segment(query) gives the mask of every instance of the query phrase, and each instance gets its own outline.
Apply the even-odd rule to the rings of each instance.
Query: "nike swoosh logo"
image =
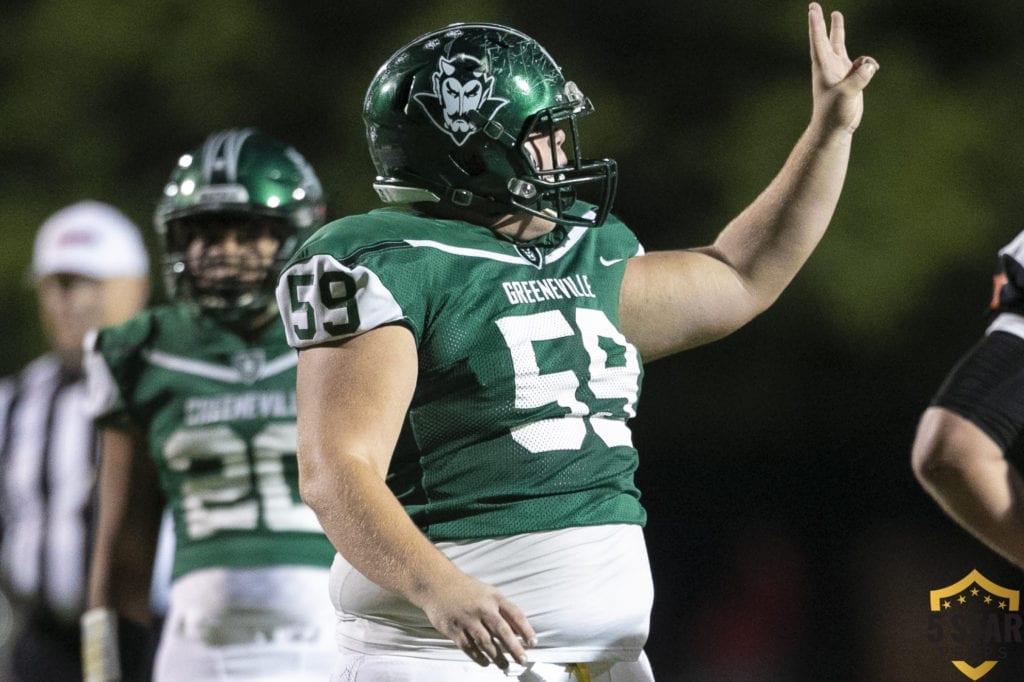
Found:
[[[614,259],[607,259],[600,255],[599,260],[602,266],[610,266],[620,262],[624,259],[620,258]]]

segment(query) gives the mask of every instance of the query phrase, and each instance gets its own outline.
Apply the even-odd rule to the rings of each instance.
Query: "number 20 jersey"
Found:
[[[403,325],[415,336],[420,375],[389,474],[389,484],[420,528],[433,540],[473,539],[602,524],[644,524],[646,518],[633,480],[638,460],[626,421],[634,416],[643,372],[638,353],[617,328],[619,293],[627,259],[642,251],[634,234],[612,217],[601,228],[560,228],[532,242],[516,243],[478,225],[423,216],[406,208],[392,207],[341,219],[321,228],[294,257],[279,281],[277,295],[289,343],[300,349],[343,339],[389,323]],[[363,387],[338,387],[338,393],[356,401]]]
[[[334,552],[312,511],[299,497],[296,460],[295,353],[287,344],[279,324],[269,324],[251,344],[217,324],[188,303],[151,308],[122,325],[99,331],[87,356],[91,405],[102,426],[142,427],[174,520],[176,543],[173,577],[177,578],[191,570],[215,566],[234,568],[282,565],[329,566]]]

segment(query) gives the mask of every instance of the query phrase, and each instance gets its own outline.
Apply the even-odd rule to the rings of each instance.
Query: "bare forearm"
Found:
[[[811,123],[794,148],[781,171],[762,194],[726,228],[709,251],[731,265],[749,293],[756,310],[770,305],[793,278],[821,238],[833,215],[846,175],[853,133],[859,126],[863,112],[863,91],[877,70],[878,64],[869,56],[850,61],[846,51],[844,19],[839,11],[831,14],[831,31],[826,29],[822,8],[818,3],[811,3],[808,14],[813,100]]]
[[[386,485],[385,477],[415,385],[418,358],[411,333],[403,327],[386,325],[333,346],[314,347],[300,352],[297,383],[299,422],[298,453],[300,487],[303,498],[316,513],[326,533],[340,554],[375,584],[400,595],[422,609],[433,626],[480,665],[508,666],[506,654],[522,664],[525,660],[524,643],[532,642],[535,635],[524,614],[496,589],[458,570],[419,530]],[[359,394],[359,399],[340,402],[334,392],[336,386],[373,387]]]
[[[101,502],[100,514],[101,520],[97,538],[93,551],[90,572],[87,604],[89,608],[103,607],[113,610],[121,616],[142,624],[148,624],[151,618],[150,598],[152,570],[155,552],[147,534],[152,531],[126,521],[128,514],[115,521],[109,517],[116,511],[103,506],[123,506],[119,500]],[[104,513],[109,520],[104,523]]]
[[[620,293],[620,327],[647,361],[718,339],[740,328],[771,305],[795,276],[822,237],[834,213],[845,180],[853,134],[860,122],[863,105],[862,92],[877,69],[877,62],[865,56],[851,62],[846,53],[842,14],[833,12],[831,35],[827,29],[820,5],[811,2],[808,15],[812,70],[813,104],[811,122],[794,147],[779,173],[762,193],[722,231],[712,245],[684,252],[669,252],[630,259]]]
[[[485,666],[493,662],[503,669],[508,665],[506,655],[523,665],[526,661],[525,647],[535,645],[535,634],[525,615],[496,589],[460,571],[415,526],[381,479],[379,471],[371,464],[357,459],[331,458],[333,479],[342,485],[322,485],[324,472],[303,490],[304,498],[317,513],[325,532],[345,559],[365,576],[378,585],[404,597],[423,611],[434,627],[480,665]]]
[[[449,561],[419,530],[370,464],[356,460],[331,458],[331,475],[313,477],[303,493],[308,504],[314,509],[327,535],[342,556],[370,580],[422,607],[425,595],[457,570]],[[339,482],[331,486],[330,481]]]
[[[109,608],[122,617],[142,625],[148,625],[152,616],[149,597],[151,584],[150,572],[127,569],[115,565],[109,569],[96,573],[90,584],[88,608]]]
[[[355,337],[336,347],[311,348],[300,353],[297,379],[299,412],[298,457],[301,495],[315,512],[329,538],[341,555],[370,580],[418,604],[424,582],[452,567],[446,558],[424,537],[387,486],[384,480],[415,384],[417,356],[412,337],[406,329],[392,326]],[[374,387],[336,410],[337,400],[330,392],[331,387],[342,385]]]
[[[764,309],[774,301],[794,277],[823,236],[833,216],[844,184],[853,133],[847,130],[825,131],[822,125],[812,122],[796,144],[782,169],[760,196],[726,227],[706,252],[730,265],[760,309]]]
[[[92,551],[88,592],[88,606],[110,608],[124,617],[146,625],[150,619],[150,586],[163,502],[156,480],[156,472],[147,454],[140,446],[141,439],[122,431],[107,429],[102,432],[102,463],[98,486],[98,506],[96,539]]]

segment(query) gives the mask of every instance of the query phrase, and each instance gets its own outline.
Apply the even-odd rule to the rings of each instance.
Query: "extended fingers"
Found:
[[[459,631],[453,638],[454,642],[469,658],[482,667],[486,667],[493,662],[500,668],[504,669],[508,667],[508,663],[501,650],[483,625],[478,623],[472,627],[468,627]]]
[[[500,610],[500,615],[492,617],[483,617],[480,621],[461,629],[453,639],[462,651],[477,664],[486,667],[492,662],[502,669],[507,669],[509,665],[507,654],[519,664],[526,665],[527,659],[524,643],[529,646],[535,645],[536,637],[532,628],[518,609],[512,605],[506,603]]]
[[[528,646],[534,646],[536,638],[533,629],[519,609],[512,604],[507,602],[499,606],[499,615],[484,620],[485,632],[477,631],[473,638],[476,645],[484,654],[500,668],[505,669],[509,664],[505,653],[522,666],[528,663],[524,643]]]
[[[473,638],[467,633],[463,633],[461,640],[456,640],[456,643],[459,647],[469,658],[482,667],[486,667],[491,663],[491,658],[478,646]]]
[[[833,11],[831,15],[831,28],[830,41],[832,50],[838,55],[848,59],[845,43],[845,31],[844,18],[841,12],[837,11]]]
[[[809,5],[808,18],[809,35],[812,59],[817,63],[825,56],[831,53],[848,60],[847,50],[845,44],[845,29],[844,18],[841,12],[835,10],[831,14],[831,30],[826,26],[823,11],[820,5],[815,2]]]
[[[503,670],[509,668],[509,660],[505,654],[509,653],[518,664],[525,664],[526,658],[525,653],[507,625],[503,624],[489,625],[478,623],[475,627],[464,629],[455,640],[456,644],[477,664],[484,667],[494,664]]]
[[[824,54],[829,49],[829,44],[826,27],[824,21],[822,9],[818,3],[815,2],[810,4],[808,14],[808,30],[809,34],[811,58],[814,63],[820,63],[820,55]]]
[[[499,609],[503,619],[501,625],[509,631],[501,639],[510,643],[505,647],[518,663],[525,664],[526,660],[525,647],[534,647],[537,643],[536,634],[526,617],[514,604],[506,603]]]

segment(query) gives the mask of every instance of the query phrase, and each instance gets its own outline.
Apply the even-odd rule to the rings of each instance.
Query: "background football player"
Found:
[[[406,205],[342,219],[323,228],[297,253],[279,282],[278,299],[291,344],[300,349],[298,373],[300,478],[303,492],[337,549],[332,596],[341,612],[339,680],[547,680],[650,680],[644,652],[653,593],[642,528],[646,518],[633,479],[638,460],[627,421],[635,415],[643,363],[727,335],[773,303],[811,253],[830,221],[845,178],[853,133],[862,118],[862,93],[878,67],[871,58],[848,59],[841,14],[833,13],[830,35],[819,5],[809,9],[813,96],[812,119],[780,172],[766,190],[705,249],[644,254],[632,232],[609,212],[618,171],[613,160],[582,158],[576,119],[591,110],[590,103],[537,42],[512,28],[486,24],[457,24],[422,36],[396,52],[376,74],[363,108],[381,199]],[[459,122],[444,113],[447,96],[460,98]],[[337,400],[338,385],[357,387],[358,400]]]
[[[295,353],[288,347],[278,320],[272,291],[280,267],[308,232],[322,223],[325,210],[320,183],[307,161],[292,147],[252,128],[213,133],[200,148],[179,158],[154,215],[163,243],[163,265],[171,304],[149,309],[121,326],[100,331],[90,342],[89,383],[99,423],[104,426],[98,531],[89,589],[90,610],[82,617],[87,679],[132,679],[134,655],[118,649],[118,622],[148,622],[148,581],[161,510],[166,500],[173,514],[176,543],[169,608],[155,664],[155,680],[323,680],[334,657],[333,611],[325,598],[332,550],[312,511],[299,500],[295,454]]]
[[[88,329],[120,323],[140,311],[149,293],[149,258],[137,227],[119,210],[102,202],[87,200],[68,205],[46,219],[36,236],[29,278],[38,296],[40,322],[50,348],[15,376],[0,380],[0,519],[3,537],[0,574],[5,591],[13,597],[22,622],[13,650],[10,671],[0,663],[0,679],[22,682],[77,679],[81,666],[78,619],[85,607],[86,570],[93,529],[92,521],[94,472],[97,458],[96,437],[86,406],[86,387],[82,364],[82,342]],[[10,624],[6,612],[0,616],[1,629]]]
[[[981,338],[952,369],[920,421],[912,450],[912,464],[918,480],[951,518],[1018,567],[1024,568],[1024,484],[1017,461],[1007,455],[1019,451],[1024,430],[1024,231],[999,252],[1001,269],[992,303],[997,314]]]

